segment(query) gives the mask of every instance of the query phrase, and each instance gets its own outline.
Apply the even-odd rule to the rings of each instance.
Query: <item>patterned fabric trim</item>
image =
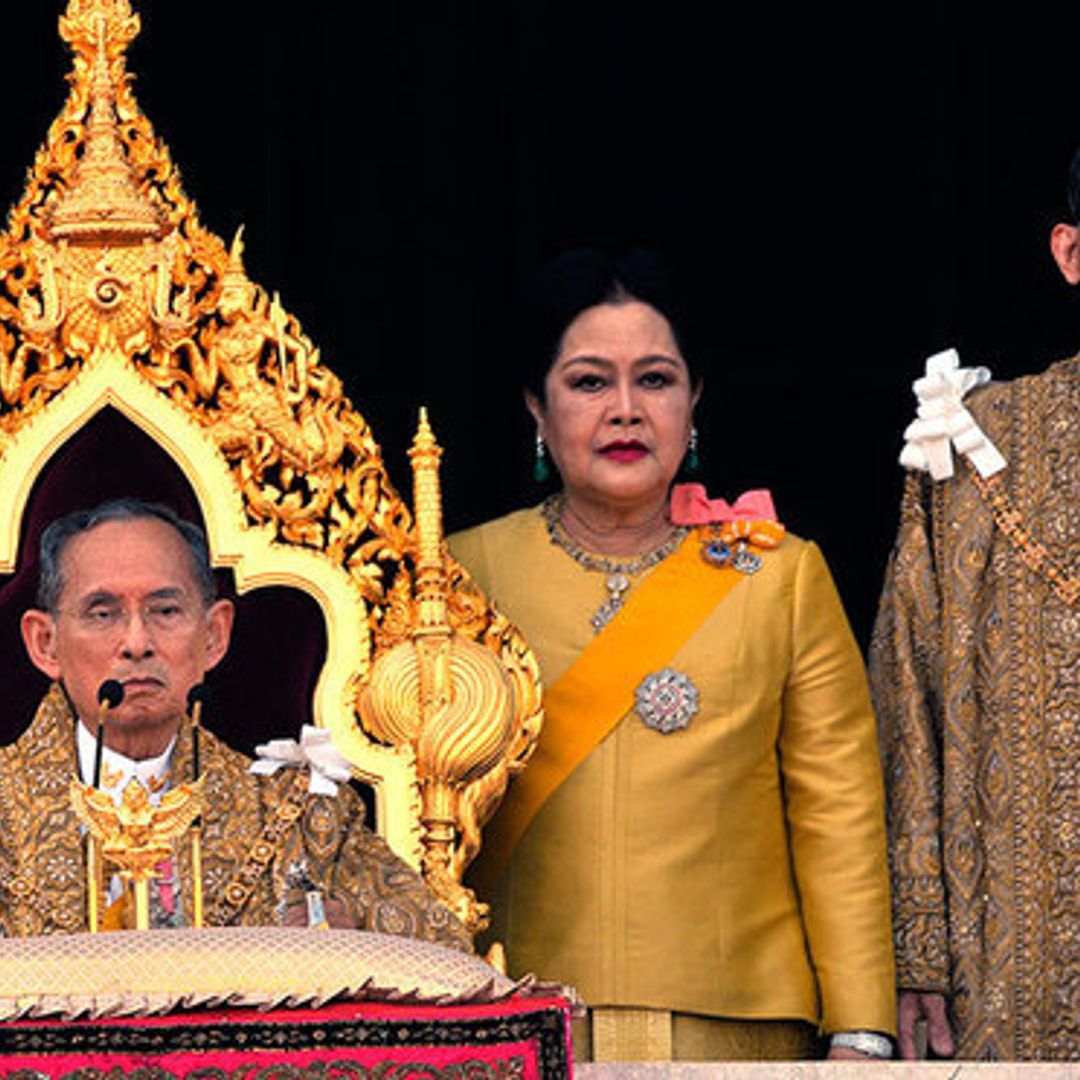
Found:
[[[229,883],[224,888],[206,917],[207,926],[223,926],[240,913],[250,898],[260,879],[270,866],[277,850],[285,839],[291,826],[303,815],[307,798],[308,774],[306,770],[298,770],[288,790]]]
[[[493,1005],[428,1007],[357,1004],[331,1006],[315,1014],[309,1011],[258,1013],[234,1010],[212,1014],[189,1014],[155,1020],[84,1021],[65,1024],[16,1023],[0,1025],[0,1047],[5,1075],[72,1080],[90,1077],[141,1080],[151,1077],[216,1077],[240,1080],[253,1077],[323,1080],[329,1076],[367,1080],[408,1076],[444,1080],[561,1080],[572,1073],[568,1044],[568,1005],[564,1000],[546,998]]]

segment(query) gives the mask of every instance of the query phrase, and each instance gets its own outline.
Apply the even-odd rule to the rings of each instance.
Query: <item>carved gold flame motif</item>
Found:
[[[415,855],[432,885],[474,930],[484,923],[482,907],[461,884],[461,874],[480,846],[480,828],[535,746],[541,720],[538,670],[523,640],[446,555],[442,542],[437,448],[425,419],[413,448],[418,524],[389,481],[372,432],[293,315],[245,273],[241,232],[228,245],[202,225],[165,147],[136,105],[124,57],[141,24],[127,0],[70,0],[59,31],[75,55],[70,94],[34,161],[26,189],[0,239],[0,470],[35,468],[100,405],[102,374],[127,388],[107,393],[176,457],[178,444],[221,471],[196,488],[214,545],[226,531],[224,506],[239,506],[237,551],[262,545],[266,562],[244,578],[243,554],[227,555],[243,581],[291,581],[300,573],[269,565],[284,550],[320,561],[318,596],[344,596],[357,621],[344,629],[328,614],[331,643],[320,716],[364,776],[375,776],[369,760],[383,753],[395,776],[411,775],[421,812]],[[348,642],[349,655],[341,659],[333,642]]]

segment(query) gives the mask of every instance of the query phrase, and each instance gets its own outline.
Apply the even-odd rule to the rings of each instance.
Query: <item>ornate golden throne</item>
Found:
[[[125,52],[140,28],[127,0],[70,0],[59,30],[75,56],[69,96],[37,155],[0,245],[0,569],[8,695],[4,740],[20,733],[40,692],[14,633],[17,613],[33,602],[37,539],[48,518],[113,495],[133,494],[165,500],[206,527],[213,559],[240,603],[235,651],[220,675],[218,714],[242,725],[219,733],[240,746],[295,732],[304,719],[329,729],[359,779],[371,788],[378,830],[475,932],[485,925],[485,908],[462,884],[462,873],[479,848],[481,827],[535,746],[541,718],[538,668],[522,640],[449,559],[442,541],[438,446],[423,414],[412,449],[415,514],[393,490],[371,431],[300,326],[278,299],[246,277],[240,233],[227,245],[202,225],[164,145],[137,106],[125,68]]]

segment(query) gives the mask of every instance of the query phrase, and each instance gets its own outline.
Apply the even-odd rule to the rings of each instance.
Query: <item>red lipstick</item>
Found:
[[[634,462],[639,460],[647,454],[648,448],[638,440],[615,440],[601,447],[599,452],[607,459],[619,462]]]

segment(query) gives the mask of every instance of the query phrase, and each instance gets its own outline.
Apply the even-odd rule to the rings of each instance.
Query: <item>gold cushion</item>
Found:
[[[64,1018],[143,1015],[196,1006],[242,1006],[317,1005],[333,999],[440,1004],[480,1003],[504,998],[530,984],[512,981],[475,956],[413,939],[363,931],[228,927],[215,929],[59,935],[0,940],[0,1020],[55,1016]]]

